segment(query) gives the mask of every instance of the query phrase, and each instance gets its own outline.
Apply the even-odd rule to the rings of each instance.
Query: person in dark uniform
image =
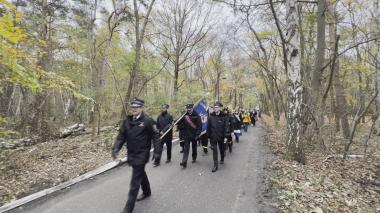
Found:
[[[233,125],[233,118],[227,106],[224,110],[224,114],[226,118],[226,122],[228,122],[227,127],[228,125],[228,131],[226,137],[227,140],[225,140],[225,152],[228,149],[231,154],[232,152],[232,150],[233,142],[231,134],[232,134],[233,128],[232,123]]]
[[[173,117],[168,113],[169,105],[167,104],[163,104],[162,107],[162,111],[160,115],[158,116],[157,121],[157,126],[160,132],[160,135],[163,135],[171,126],[173,121]],[[161,140],[161,150],[163,149],[163,145],[166,144],[167,152],[167,158],[166,163],[168,163],[171,161],[171,157],[172,141],[173,133],[172,128]],[[162,153],[159,153],[157,158],[155,158],[154,167],[159,166]]]
[[[153,119],[144,114],[143,109],[144,101],[136,98],[131,101],[131,109],[132,115],[130,115],[124,120],[112,149],[112,155],[113,159],[116,159],[119,152],[125,143],[126,144],[127,152],[127,163],[132,166],[132,174],[128,198],[123,213],[130,213],[133,211],[136,200],[139,201],[151,196],[151,190],[149,181],[144,167],[149,160],[150,151],[153,140],[154,149],[154,153],[160,153],[161,144],[159,131]],[[143,193],[138,197],[137,197],[140,185]]]
[[[238,111],[235,111],[232,116],[232,123],[233,131],[235,136],[235,140],[238,144],[239,140],[239,136],[240,137],[242,133],[241,134],[242,124],[242,120],[240,115]]]
[[[227,123],[226,118],[224,115],[221,111],[221,107],[224,106],[219,102],[215,102],[214,107],[214,112],[209,116],[208,121],[208,126],[207,133],[210,139],[211,147],[213,152],[213,156],[214,166],[212,170],[212,172],[216,172],[218,169],[218,152],[217,147],[219,147],[219,149],[221,157],[220,164],[224,164],[224,139],[227,135],[229,130],[228,129],[228,121]]]
[[[250,113],[250,119],[253,127],[254,126],[255,126],[256,121],[257,117],[256,119],[257,115],[257,112],[254,108]]]
[[[190,150],[190,145],[191,143],[192,151],[192,163],[196,163],[197,153],[197,140],[199,137],[201,129],[201,119],[199,115],[193,110],[193,104],[187,104],[186,107],[187,111],[183,118],[179,121],[180,125],[183,125],[184,146],[184,150],[182,162],[181,161],[180,165],[183,169],[187,167],[187,162]]]

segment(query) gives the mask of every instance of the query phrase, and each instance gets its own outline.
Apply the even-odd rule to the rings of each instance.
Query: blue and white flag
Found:
[[[194,111],[201,117],[202,125],[201,135],[206,133],[207,129],[208,121],[208,111],[207,113],[208,108],[208,104],[206,99],[202,99],[194,108]]]

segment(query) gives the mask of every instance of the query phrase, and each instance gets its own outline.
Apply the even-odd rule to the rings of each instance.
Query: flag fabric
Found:
[[[194,110],[201,118],[202,124],[201,135],[205,133],[206,133],[207,129],[208,121],[208,104],[206,99],[202,99],[194,108]]]

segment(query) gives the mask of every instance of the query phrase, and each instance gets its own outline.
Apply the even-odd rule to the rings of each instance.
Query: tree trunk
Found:
[[[133,0],[134,17],[135,21],[134,20],[135,30],[135,52],[134,63],[132,67],[132,71],[130,77],[127,92],[124,99],[124,106],[122,106],[121,122],[125,119],[127,114],[126,110],[128,110],[128,105],[132,95],[138,95],[140,88],[135,86],[142,85],[142,76],[140,68],[141,64],[141,54],[142,44],[145,34],[146,27],[148,23],[149,19],[155,0],[151,0],[146,13],[143,19],[144,20],[143,24],[140,29],[140,18],[141,18],[139,14],[137,0]]]
[[[275,122],[276,121],[280,121],[280,110],[278,101],[279,97],[276,97],[276,92],[274,91],[276,91],[274,87],[275,87],[274,84],[275,84],[274,80],[271,79],[270,82],[270,88],[273,107],[273,113]]]
[[[176,55],[174,67],[174,77],[173,94],[173,101],[172,105],[175,107],[176,107],[177,101],[178,96],[177,98],[179,88],[178,87],[179,71],[179,52],[180,51],[176,50]]]
[[[378,1],[374,1],[374,4],[376,20],[377,24],[376,23],[377,29],[377,52],[376,71],[376,89],[379,93],[380,91],[380,0],[376,0]],[[377,112],[375,117],[376,123],[376,129],[375,127],[378,136],[380,136],[380,95],[378,95],[376,101],[376,110]]]
[[[340,127],[342,127],[342,133],[344,138],[348,139],[350,134],[350,129],[347,116],[347,103],[345,98],[344,89],[341,82],[340,77],[340,68],[339,57],[335,61],[334,67],[333,86],[335,90],[336,105],[335,109],[336,131],[340,131]],[[329,8],[329,13],[331,17],[331,20],[329,24],[329,32],[330,48],[333,50],[336,42],[337,32],[336,20],[335,10],[335,6],[330,1]],[[334,54],[336,53],[331,53]]]
[[[325,62],[325,54],[326,44],[325,39],[326,17],[326,0],[318,0],[317,19],[317,40],[316,59],[314,65],[314,69],[312,75],[312,79],[311,86],[312,90],[310,92],[311,98],[311,102],[310,106],[312,110],[311,111],[314,115],[317,120],[316,126],[317,132],[323,124],[323,113],[321,108],[318,108],[319,104],[321,88],[322,67],[324,66]]]
[[[98,0],[95,0],[94,3],[91,13],[90,21],[88,31],[88,38],[91,43],[90,54],[90,60],[89,64],[90,78],[91,79],[89,87],[94,92],[92,95],[94,101],[91,102],[91,107],[89,111],[89,119],[88,121],[92,131],[91,138],[92,142],[93,141],[95,140],[96,132],[96,110],[98,109],[97,94],[99,86],[98,74],[98,70],[96,66],[97,41],[95,33],[95,24],[97,17]]]
[[[239,93],[239,108],[242,109],[243,109],[243,105],[244,107],[243,102],[243,94],[241,93]]]
[[[234,92],[234,109],[236,109],[237,103],[237,91],[235,87]]]
[[[0,93],[0,116],[7,117],[9,114],[9,106],[13,100],[12,98],[12,94],[13,94],[15,89],[15,85],[5,82],[2,87],[2,93]]]
[[[303,114],[301,105],[302,101],[303,86],[302,83],[302,76],[300,70],[301,61],[300,60],[300,45],[299,22],[299,16],[300,12],[298,6],[297,0],[286,0],[286,7],[287,11],[286,20],[287,27],[286,30],[287,44],[286,51],[287,49],[286,55],[288,71],[287,75],[288,79],[288,114],[287,125],[288,135],[287,143],[289,156],[300,163],[305,163],[305,159],[302,142],[302,124]]]
[[[31,118],[31,132],[39,135],[42,139],[47,139],[50,133],[47,122],[48,112],[48,91],[43,90],[35,95],[34,96],[34,100],[32,104],[34,112],[34,117]],[[47,45],[42,48],[43,52],[42,56],[37,63],[45,72],[48,72],[50,69],[52,57],[50,29],[48,17],[48,4],[47,0],[42,0],[42,16],[43,22],[39,31],[39,37],[42,41],[46,42]]]

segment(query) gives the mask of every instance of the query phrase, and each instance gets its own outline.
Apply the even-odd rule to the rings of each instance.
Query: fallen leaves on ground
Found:
[[[380,159],[376,152],[379,148],[379,143],[375,141],[370,148],[374,152],[366,158],[356,158],[343,161],[338,152],[322,151],[316,148],[307,147],[306,152],[307,164],[303,165],[288,159],[286,153],[286,148],[284,139],[286,138],[286,127],[283,120],[277,124],[270,117],[264,116],[263,120],[268,129],[268,141],[272,151],[277,157],[272,163],[270,167],[272,171],[271,184],[274,194],[279,201],[278,207],[284,212],[313,212],[317,213],[336,212],[340,212],[371,213],[380,212]],[[357,147],[352,147],[352,150],[362,150]],[[357,146],[361,144],[356,143]]]
[[[112,161],[110,152],[113,141],[117,132],[116,128],[103,132],[91,142],[91,135],[82,135],[58,140],[54,140],[27,147],[23,147],[12,150],[4,150],[0,151],[0,206],[11,201],[59,184],[69,180]],[[125,149],[120,155],[125,156]]]

